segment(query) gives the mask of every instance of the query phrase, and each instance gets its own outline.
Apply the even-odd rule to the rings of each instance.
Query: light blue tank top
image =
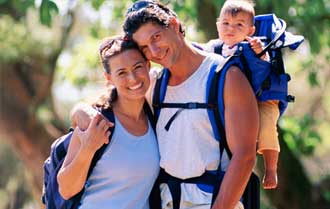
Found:
[[[110,143],[101,158],[97,163],[85,185],[85,191],[81,200],[81,204],[80,209],[149,209],[149,205],[148,198],[154,182],[158,175],[159,169],[159,157],[158,144],[153,129],[148,121],[148,130],[146,134],[142,136],[135,136],[131,134],[121,125],[119,120],[115,117],[115,129]]]

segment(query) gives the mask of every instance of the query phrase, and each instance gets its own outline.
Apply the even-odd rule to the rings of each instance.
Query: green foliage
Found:
[[[58,65],[57,74],[59,80],[65,80],[69,81],[74,85],[80,88],[84,87],[88,82],[101,80],[103,70],[98,56],[98,47],[100,40],[96,38],[91,37],[86,39],[84,44],[78,44],[72,47],[70,52],[65,53],[66,58]]]
[[[55,45],[58,40],[56,35],[51,35],[53,31],[52,32],[50,28],[39,25],[39,21],[33,12],[31,11],[29,16],[29,20],[21,21],[17,21],[10,16],[6,15],[1,16],[0,21],[0,62],[4,65],[8,64],[21,63],[25,63],[28,67],[35,63],[42,63],[42,60],[46,59],[56,50]],[[6,70],[6,67],[2,67],[1,70]],[[47,69],[45,65],[43,69]],[[48,69],[45,73],[49,73]]]
[[[41,11],[39,13],[40,17],[40,21],[41,23],[50,27],[52,22],[52,17],[56,14],[58,13],[58,8],[56,4],[51,0],[42,0],[39,10]]]
[[[33,40],[29,34],[28,28],[24,25],[20,23],[15,21],[10,17],[6,15],[1,17],[0,22],[0,40],[1,44],[0,49],[0,61],[4,63],[12,62],[16,60],[23,59],[28,55],[32,55],[37,53],[42,50],[40,43],[35,40]]]
[[[0,0],[0,16],[5,15],[10,15],[17,20],[21,19],[22,18],[26,15],[28,8],[33,7],[34,7],[35,0]]]
[[[284,117],[280,122],[280,126],[284,132],[284,139],[288,145],[288,146],[295,154],[300,155],[309,155],[313,154],[316,146],[321,142],[321,138],[318,132],[313,128],[317,126],[317,121],[308,115],[306,115],[301,119]]]
[[[105,1],[106,0],[91,0],[91,3],[94,9],[99,10],[99,9]]]

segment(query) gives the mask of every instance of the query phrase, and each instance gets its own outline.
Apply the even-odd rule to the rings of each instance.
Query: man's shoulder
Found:
[[[224,43],[219,39],[213,39],[207,42],[208,43],[203,44],[204,50],[205,50],[209,52],[213,52],[213,53],[215,52],[215,48],[222,45]]]
[[[210,62],[210,65],[215,65],[219,66],[216,68],[221,68],[218,70],[222,69],[229,60],[229,58],[226,58],[218,54],[212,53],[205,53],[205,61],[206,59],[209,64]]]

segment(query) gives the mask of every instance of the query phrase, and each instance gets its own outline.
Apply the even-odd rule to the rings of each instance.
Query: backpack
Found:
[[[277,18],[274,14],[257,16],[255,19],[256,30],[255,35],[267,37],[268,43],[262,53],[256,55],[250,47],[248,43],[240,43],[237,51],[234,56],[228,57],[222,66],[213,65],[210,70],[209,76],[207,82],[206,93],[207,97],[205,103],[199,103],[187,101],[187,103],[162,103],[165,97],[167,85],[171,72],[167,69],[163,69],[156,82],[154,92],[152,104],[153,104],[156,120],[159,116],[161,108],[180,108],[169,120],[165,126],[166,131],[170,128],[172,122],[180,113],[184,109],[198,109],[202,108],[207,110],[215,138],[219,142],[220,156],[220,160],[225,149],[230,159],[231,153],[227,144],[224,126],[224,114],[223,93],[224,81],[226,73],[230,66],[234,65],[239,67],[247,77],[258,100],[263,101],[271,99],[279,100],[279,107],[281,115],[287,107],[287,103],[295,99],[287,93],[287,83],[289,79],[289,75],[285,73],[281,52],[281,48],[289,46],[292,49],[296,49],[303,40],[303,36],[295,36],[285,31],[286,25],[284,21]],[[221,159],[219,166],[215,173],[211,173],[205,172],[202,176],[189,179],[179,179],[168,174],[162,170],[157,183],[167,183],[172,196],[174,209],[179,209],[181,192],[180,183],[192,183],[213,186],[213,203],[218,192],[221,184],[223,174],[221,171]],[[252,173],[249,180],[243,195],[243,204],[245,209],[260,209],[260,181],[258,176],[254,173]],[[271,61],[269,62],[264,61],[259,58],[268,51]],[[154,204],[159,206],[160,198],[156,195]],[[216,53],[220,45],[216,42],[214,47]],[[202,46],[198,44],[193,44],[194,46],[203,50]],[[157,189],[156,193],[160,191]]]
[[[294,96],[288,94],[288,83],[291,79],[290,75],[286,73],[281,50],[283,48],[288,47],[292,50],[294,50],[304,41],[304,37],[300,35],[294,35],[286,31],[286,25],[285,21],[277,17],[273,14],[266,14],[255,16],[254,21],[256,30],[254,36],[261,38],[265,45],[265,47],[261,53],[255,54],[247,42],[238,43],[238,49],[234,56],[239,56],[243,65],[243,71],[250,82],[256,96],[259,101],[276,100],[280,101],[278,107],[279,107],[280,115],[282,115],[286,109],[289,102],[294,102],[295,98]],[[220,40],[210,40],[214,53],[221,54],[222,48],[222,44]],[[259,59],[264,53],[269,53],[270,60],[268,63]]]
[[[47,209],[75,209],[79,207],[81,198],[84,192],[84,188],[78,193],[69,199],[67,200],[63,199],[59,192],[58,187],[57,176],[58,172],[62,166],[68,149],[73,131],[71,130],[70,132],[54,141],[51,147],[51,151],[49,156],[44,163],[44,180],[42,197],[42,201],[45,205]],[[96,151],[92,160],[87,176],[86,181],[91,174],[93,169],[105,150],[108,144],[104,144],[103,146]],[[153,129],[155,130],[155,124],[153,115],[149,105],[146,101],[143,107]],[[100,110],[100,111],[109,121],[113,123],[115,122],[114,115],[113,111],[109,108]],[[109,142],[114,131],[114,126],[109,128],[111,132],[109,138]]]

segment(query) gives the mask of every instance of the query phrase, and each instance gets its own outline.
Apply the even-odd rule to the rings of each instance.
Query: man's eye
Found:
[[[155,42],[156,41],[159,40],[161,36],[159,35],[161,34],[155,34],[153,38]]]

